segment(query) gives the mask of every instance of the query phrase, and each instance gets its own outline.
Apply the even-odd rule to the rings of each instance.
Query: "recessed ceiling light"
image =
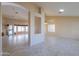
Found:
[[[59,13],[63,13],[64,11],[64,9],[59,9]]]

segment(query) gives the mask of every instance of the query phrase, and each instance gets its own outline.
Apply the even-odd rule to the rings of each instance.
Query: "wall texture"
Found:
[[[47,19],[45,20],[49,23],[48,24],[52,23],[50,24],[55,24],[56,28],[56,32],[55,33],[51,33],[47,32],[47,26],[49,25],[46,25],[46,32],[51,35],[56,35],[56,36],[68,38],[79,39],[79,17],[77,16],[72,17],[74,16],[49,16],[45,18]]]
[[[1,2],[0,5],[0,55],[2,55],[2,39],[1,35],[2,29],[2,21],[1,10]]]

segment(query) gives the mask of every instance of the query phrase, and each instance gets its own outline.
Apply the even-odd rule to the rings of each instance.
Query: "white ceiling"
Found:
[[[44,7],[44,11],[45,11],[47,16],[79,16],[79,2],[37,2],[33,3],[35,4],[42,7],[43,9]],[[63,14],[59,14],[59,9],[64,9],[64,13]]]
[[[5,16],[11,19],[16,19],[27,20],[28,18],[28,10],[25,9],[21,6],[16,5],[18,4],[10,3],[2,3],[2,12],[3,16]],[[17,15],[16,13],[17,11]]]
[[[45,9],[44,10],[46,14],[46,16],[79,16],[79,2],[31,2],[35,4],[36,4],[36,5],[41,7]],[[28,19],[28,9],[24,9],[23,6],[18,5],[13,3],[4,3],[6,2],[2,3],[2,13],[3,15],[13,19],[24,19],[24,20]],[[63,14],[59,14],[59,9],[64,9],[64,13]],[[18,12],[18,14],[15,13]]]

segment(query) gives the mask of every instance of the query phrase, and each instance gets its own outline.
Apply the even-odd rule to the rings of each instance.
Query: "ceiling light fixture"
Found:
[[[63,13],[64,11],[64,9],[59,9],[59,13]]]

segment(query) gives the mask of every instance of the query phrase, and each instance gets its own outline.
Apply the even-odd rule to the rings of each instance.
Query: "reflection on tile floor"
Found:
[[[12,46],[13,45],[13,43],[10,43],[11,47],[13,48],[13,50],[12,49],[10,50],[11,52],[10,52],[10,55],[13,55],[13,56],[79,56],[79,40],[76,40],[76,39],[61,38],[61,37],[56,37],[54,36],[54,37],[46,37],[45,41],[39,44],[30,47],[26,47],[26,45],[23,45],[21,44],[21,45],[19,44],[21,47],[15,49],[15,47]],[[18,47],[18,45],[17,44],[14,44],[14,46]],[[21,41],[18,41],[18,42],[21,42]],[[15,40],[17,42],[17,41]],[[21,45],[22,45],[22,46]],[[7,46],[8,47],[8,46]],[[8,49],[9,49],[9,48]]]
[[[24,35],[20,35],[8,36],[10,37],[6,36],[2,38],[3,50],[4,54],[9,53],[10,53],[18,48],[22,47],[26,47],[28,44],[28,34]]]

